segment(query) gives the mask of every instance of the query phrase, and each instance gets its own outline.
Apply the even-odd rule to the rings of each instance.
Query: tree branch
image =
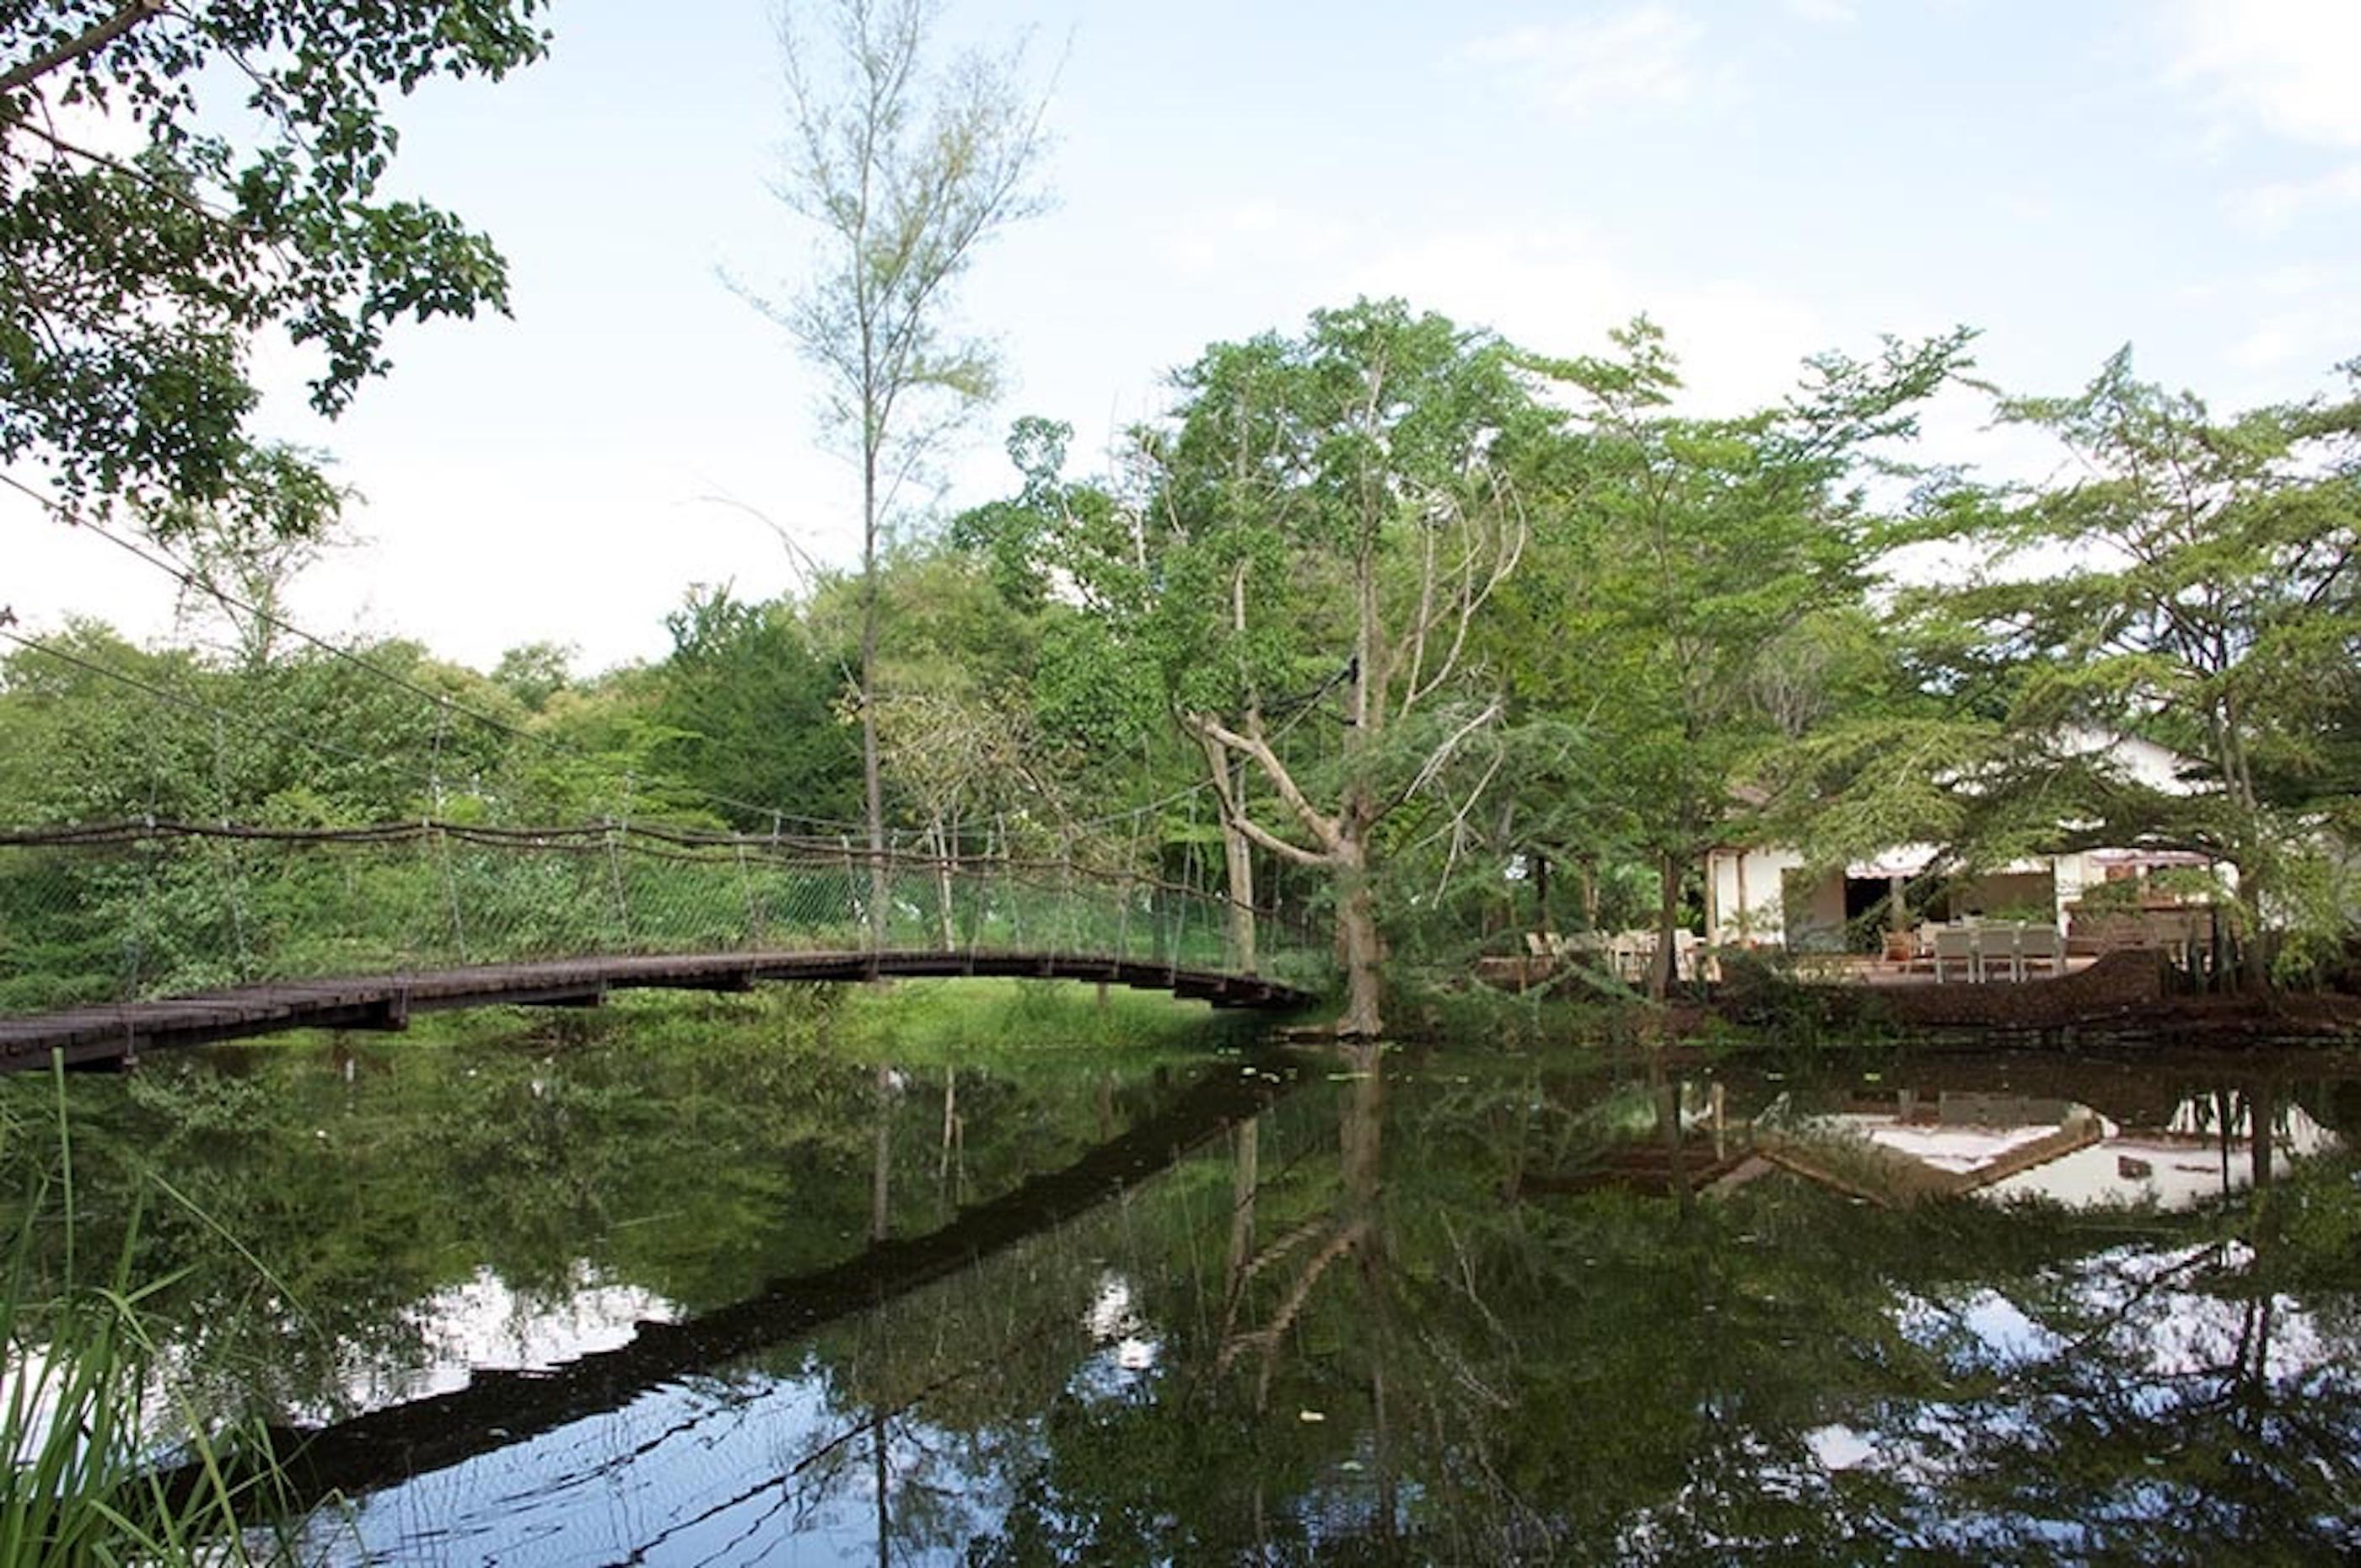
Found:
[[[1466,738],[1499,717],[1503,709],[1497,697],[1473,718],[1465,722],[1433,751],[1411,783],[1394,795],[1377,815],[1382,818],[1432,782]]]
[[[1199,735],[1208,737],[1254,761],[1283,801],[1326,851],[1333,854],[1342,847],[1342,834],[1338,823],[1321,813],[1304,795],[1282,762],[1263,739],[1236,733],[1206,714],[1183,714],[1182,722]],[[1326,863],[1320,857],[1270,835],[1242,816],[1238,826],[1265,847],[1309,864]]]
[[[1309,850],[1280,838],[1248,817],[1241,815],[1233,819],[1237,831],[1261,847],[1300,864],[1313,867],[1324,867],[1331,863],[1328,856]]]
[[[75,38],[70,39],[0,75],[0,93],[14,92],[27,86],[52,71],[100,50],[137,26],[166,10],[162,0],[133,0],[112,16]]]

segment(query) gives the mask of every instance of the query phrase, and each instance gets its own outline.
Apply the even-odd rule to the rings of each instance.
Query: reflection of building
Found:
[[[2173,946],[2209,935],[2208,911],[2184,883],[2210,864],[2202,856],[2179,850],[2116,848],[2026,858],[1982,873],[1950,879],[1897,921],[1909,885],[1944,872],[1936,846],[1898,845],[1871,859],[1839,867],[1814,867],[1792,847],[1729,845],[1710,850],[1706,862],[1706,924],[1716,943],[1778,943],[1797,950],[1832,951],[1864,946],[1867,933],[1916,923],[1969,916],[2057,923],[2090,951],[2126,946]],[[2103,751],[2114,769],[2134,783],[2168,793],[2192,794],[2188,759],[2138,738],[2091,736],[2067,741],[2070,751]]]
[[[2126,1127],[2080,1103],[2001,1093],[1943,1092],[1928,1098],[1905,1090],[1891,1097],[1854,1098],[1839,1110],[1806,1118],[1763,1142],[1763,1153],[1779,1167],[1859,1197],[1889,1205],[1975,1192],[1997,1201],[2033,1196],[2072,1207],[2152,1202],[2164,1209],[2180,1209],[2251,1186],[2266,1154],[2273,1164],[2334,1147],[2338,1140],[2298,1105],[2262,1103],[2268,1136],[2258,1144],[2253,1136],[2254,1102],[2242,1096],[2184,1098],[2163,1127]]]
[[[2256,1176],[2251,1106],[2241,1102],[2224,1118],[2210,1099],[2184,1101],[2169,1124],[2162,1129],[2114,1128],[2103,1142],[1987,1189],[1996,1201],[2029,1194],[2072,1207],[2150,1201],[2166,1210],[2185,1209],[2211,1198],[2246,1190]],[[2289,1104],[2269,1120],[2268,1145],[2275,1162],[2333,1149],[2339,1140],[2300,1106]]]
[[[2080,1104],[2007,1094],[1947,1092],[1925,1098],[1905,1090],[1892,1097],[1854,1098],[1842,1108],[1762,1135],[1762,1153],[1780,1167],[1855,1196],[1891,1205],[1974,1192],[2102,1141],[2108,1126],[2094,1112]]]

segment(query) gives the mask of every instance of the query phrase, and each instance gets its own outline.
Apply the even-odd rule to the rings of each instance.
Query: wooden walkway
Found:
[[[401,1030],[414,1013],[490,1005],[596,1006],[609,991],[653,988],[736,992],[766,982],[859,981],[873,978],[1006,977],[1077,980],[1164,991],[1219,1006],[1284,1010],[1308,1005],[1309,993],[1268,979],[1087,954],[891,950],[878,953],[783,951],[664,956],[608,956],[481,966],[408,974],[273,982],[194,994],[0,1019],[0,1071],[46,1068],[55,1050],[72,1067],[127,1066],[145,1051],[240,1038],[300,1028]]]

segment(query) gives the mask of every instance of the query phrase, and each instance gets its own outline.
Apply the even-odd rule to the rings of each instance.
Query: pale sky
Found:
[[[1167,406],[1160,378],[1213,342],[1298,326],[1310,309],[1390,293],[1548,353],[1598,352],[1609,327],[1645,310],[1665,326],[1707,411],[1777,397],[1807,353],[1975,325],[1981,371],[2016,391],[2070,391],[2126,341],[2145,376],[2199,391],[2222,411],[2334,389],[2333,366],[2361,352],[2361,0],[1648,0],[1637,5],[1200,0],[1186,6],[950,0],[947,32],[996,39],[1030,26],[1057,143],[1046,167],[1060,204],[983,252],[961,295],[966,323],[1000,341],[1013,386],[953,466],[949,508],[1007,490],[999,439],[1013,416],[1040,412],[1077,425],[1076,468],[1093,469],[1111,432]],[[332,426],[278,399],[262,429],[334,451],[363,538],[298,585],[291,616],[322,635],[405,634],[478,667],[530,640],[572,643],[583,672],[664,652],[664,615],[700,581],[761,598],[792,586],[790,559],[751,507],[825,561],[849,562],[859,534],[847,467],[818,446],[811,379],[783,334],[722,286],[721,269],[784,293],[806,269],[809,241],[765,189],[784,126],[772,8],[761,0],[557,0],[551,58],[500,84],[439,84],[393,112],[405,136],[394,182],[490,231],[511,260],[514,318],[407,329],[390,341],[394,369]],[[147,639],[170,631],[171,583],[0,493],[0,596],[37,633],[85,612]],[[1935,422],[1936,455],[2013,459],[1963,404]]]

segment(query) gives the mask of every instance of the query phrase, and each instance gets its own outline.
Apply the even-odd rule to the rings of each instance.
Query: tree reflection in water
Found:
[[[321,1519],[313,1541],[329,1558],[522,1563],[1568,1561],[2293,1562],[2336,1560],[2361,1542],[2361,1199],[2347,1153],[2286,1157],[2298,1128],[2353,1126],[2357,1094],[2312,1063],[2241,1062],[2238,1080],[2044,1064],[1894,1063],[1834,1080],[1732,1069],[1624,1080],[1578,1061],[1411,1057],[1367,1048],[1314,1058],[1294,1092],[1213,1101],[1213,1084],[1262,1083],[1256,1058],[1224,1055],[1144,1074],[1077,1054],[985,1070],[802,1061],[774,1073],[749,1055],[689,1090],[636,1080],[629,1051],[562,1064],[565,1138],[520,1101],[511,1127],[530,1186],[443,1223],[409,1205],[419,1243],[387,1250],[388,1277],[342,1300],[334,1367],[406,1343],[391,1324],[434,1293],[430,1256],[455,1269],[562,1255],[528,1194],[617,1206],[630,1183],[673,1233],[660,1241],[621,1215],[561,1261],[683,1304],[687,1330],[641,1329],[642,1345],[719,1346],[638,1384],[567,1371],[589,1404],[509,1442],[478,1425],[438,1467]],[[1926,1139],[1951,1114],[2000,1118],[2003,1102],[2080,1128],[2081,1114],[2221,1172],[2213,1201],[2186,1212],[1945,1196],[1941,1184],[1884,1207],[1857,1165],[1843,1184],[1745,1166],[1757,1132],[1894,1119]],[[259,1248],[284,1277],[363,1277],[334,1208],[385,1209],[329,1189]],[[353,1160],[393,1187],[492,1181],[500,1129],[472,1124],[473,1163],[367,1166],[390,1145],[441,1151],[462,1134],[386,1134]],[[774,1260],[768,1318],[726,1290],[761,1255]],[[452,1061],[421,1108],[447,1115],[454,1087],[509,1069]],[[990,1234],[986,1256],[951,1275],[906,1260]],[[689,1158],[649,1104],[666,1094],[708,1140]],[[203,1178],[253,1216],[266,1201],[233,1192],[234,1159]],[[2129,1161],[2081,1138],[2056,1141],[2086,1163]],[[456,1239],[511,1213],[517,1238]],[[196,1278],[183,1291],[200,1310],[226,1293]],[[1093,1161],[1132,1136],[1122,1176]],[[286,1156],[254,1160],[286,1195]],[[1091,1190],[1052,1201],[1061,1172]],[[217,1343],[192,1319],[186,1354]]]
[[[2318,1161],[2249,1207],[2192,1215],[1948,1201],[1885,1212],[1790,1176],[1758,1181],[1693,1207],[1604,1185],[1532,1198],[1551,1168],[1609,1167],[1637,1144],[1676,1193],[1715,1151],[1652,1157],[1671,1103],[1727,1106],[1732,1084],[1600,1093],[1601,1084],[1411,1069],[1388,1105],[1377,1058],[1346,1062],[1333,1153],[1296,1153],[1234,1212],[1219,1331],[1145,1400],[1060,1406],[1001,1525],[970,1554],[986,1561],[1334,1560],[1566,1561],[2317,1561],[2355,1542],[2361,1427],[2353,1351],[2356,1207],[2348,1164]],[[2269,1109],[2251,1146],[2268,1180]],[[1238,1160],[1269,1160],[1261,1129]]]

